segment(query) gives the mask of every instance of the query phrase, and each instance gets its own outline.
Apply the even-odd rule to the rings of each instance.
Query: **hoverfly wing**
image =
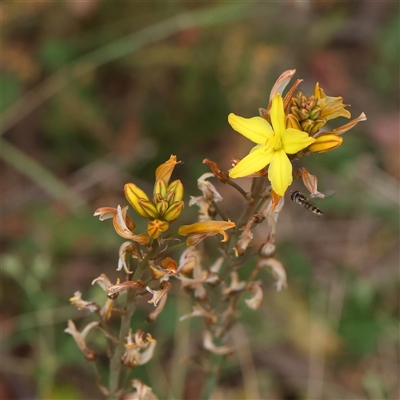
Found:
[[[314,193],[310,194],[311,199],[312,198],[316,198],[323,199],[328,198],[334,195],[335,193],[335,191],[330,189],[326,190],[321,192],[317,191]]]

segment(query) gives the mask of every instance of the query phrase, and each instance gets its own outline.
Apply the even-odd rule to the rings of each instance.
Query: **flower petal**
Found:
[[[285,116],[282,97],[278,92],[273,99],[271,108],[270,113],[271,120],[274,132],[282,138],[284,137],[285,131]]]
[[[230,229],[235,227],[235,223],[229,221],[217,221],[197,222],[189,225],[185,225],[181,226],[178,230],[178,234],[183,236],[187,236],[193,233],[210,233],[217,234],[224,230]]]
[[[276,93],[278,93],[282,94],[289,82],[296,72],[296,69],[291,69],[293,70],[289,70],[285,71],[281,74],[272,88],[270,95],[270,102],[272,101]]]
[[[286,154],[284,150],[280,150],[275,152],[269,167],[268,173],[268,177],[271,182],[272,188],[279,196],[283,196],[288,187],[292,181],[292,165]]]
[[[253,148],[249,154],[245,157],[228,173],[231,178],[237,178],[247,176],[259,171],[270,163],[274,152],[273,148],[265,146],[258,145]]]
[[[176,165],[181,163],[181,161],[177,161],[177,159],[175,155],[171,155],[169,159],[164,163],[162,164],[157,168],[155,173],[156,177],[156,181],[160,179],[164,181],[167,186],[175,166]]]
[[[287,128],[284,135],[282,142],[283,148],[286,154],[294,154],[303,149],[307,147],[311,144],[315,142],[315,139],[311,137],[305,132],[292,128]]]
[[[232,128],[236,131],[255,143],[262,145],[265,145],[267,140],[273,133],[271,125],[264,119],[260,117],[244,118],[231,113],[228,117],[228,121]]]

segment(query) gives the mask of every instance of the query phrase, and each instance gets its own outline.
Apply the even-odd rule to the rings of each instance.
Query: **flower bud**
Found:
[[[150,237],[151,237],[155,240],[159,235],[169,229],[169,225],[167,222],[159,220],[160,219],[154,219],[153,221],[149,221],[147,231]]]
[[[148,216],[146,212],[140,207],[139,202],[140,199],[149,200],[148,197],[145,192],[135,185],[136,184],[131,183],[127,183],[124,187],[125,196],[128,201],[132,206],[137,213],[144,218],[148,218]]]
[[[160,216],[163,216],[166,211],[167,210],[169,206],[168,202],[164,200],[160,200],[160,201],[156,203],[156,207],[158,212]]]
[[[291,112],[294,112],[294,109],[299,109],[300,107],[300,99],[297,97],[292,97],[291,101],[292,101],[293,106],[291,108]]]
[[[317,102],[317,100],[312,96],[307,99],[307,103],[306,108],[308,108],[311,112],[315,109]]]
[[[312,108],[312,109],[310,113],[310,118],[314,120],[318,119],[320,116],[321,112],[321,108],[319,107],[316,107]]]
[[[316,138],[316,141],[312,144],[310,145],[308,149],[312,152],[325,152],[334,149],[342,144],[343,140],[343,138],[339,136],[331,134],[326,134],[328,135],[323,135]]]
[[[139,205],[146,214],[146,218],[158,218],[159,216],[159,214],[154,204],[148,200],[142,199],[141,199],[138,201]]]
[[[163,219],[170,222],[175,220],[178,218],[182,211],[184,207],[184,203],[183,201],[179,201],[172,204],[163,215]]]
[[[299,108],[295,107],[291,107],[291,114],[293,114],[296,118],[298,120],[302,120],[302,118],[301,113]]]
[[[302,108],[300,111],[300,120],[305,120],[309,118],[310,116],[310,111],[306,110],[308,109]]]
[[[296,117],[292,114],[288,114],[286,117],[286,127],[288,128],[292,128],[300,130],[302,130],[302,129]]]
[[[165,197],[164,200],[170,205],[172,205],[174,201],[173,201],[175,196],[175,192],[173,191],[169,191]]]
[[[165,183],[162,179],[157,179],[154,186],[154,190],[153,192],[154,194],[158,194],[162,197],[166,197],[165,196],[167,192],[167,187]]]
[[[314,124],[309,133],[311,134],[309,135],[313,135],[319,131],[321,127],[325,125],[327,121],[323,118],[318,118],[320,119],[314,120]]]
[[[302,130],[308,133],[310,133],[314,125],[314,121],[311,120],[311,119],[307,119],[301,122],[301,124]]]
[[[176,180],[172,182],[171,183],[167,189],[167,193],[174,192],[174,194],[171,200],[170,204],[177,202],[182,200],[184,193],[184,189],[183,185],[180,180]]]

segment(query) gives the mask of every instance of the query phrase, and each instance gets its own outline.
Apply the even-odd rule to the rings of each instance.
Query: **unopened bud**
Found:
[[[301,124],[302,130],[308,133],[310,133],[314,125],[314,121],[310,120],[312,119],[308,119],[301,122]]]
[[[300,120],[305,121],[303,120],[307,120],[310,116],[310,111],[306,110],[308,109],[302,108],[300,111]]]
[[[164,220],[169,222],[173,221],[177,219],[181,213],[184,207],[184,203],[182,200],[171,205],[164,214],[163,217]]]
[[[293,107],[292,105],[291,110],[293,113],[293,108],[295,108],[299,109],[301,105],[300,104],[300,99],[297,97],[292,97],[292,101]]]
[[[164,198],[167,192],[167,187],[163,179],[157,179],[154,186],[154,190],[153,192],[154,194],[158,194],[163,198]]]
[[[147,231],[150,237],[154,238],[155,239],[160,236],[159,235],[169,229],[169,225],[167,222],[159,220],[160,219],[156,219],[152,221],[149,221]]]
[[[302,130],[302,129],[298,121],[298,120],[295,115],[291,114],[288,114],[286,117],[286,127],[288,128],[292,128],[300,130]]]
[[[165,197],[164,200],[170,205],[175,201],[173,201],[175,194],[175,192],[173,191],[169,191]]]
[[[315,107],[311,110],[309,118],[313,119],[314,120],[315,120],[320,117],[321,112],[321,108],[319,107]]]
[[[308,98],[307,103],[305,106],[309,111],[310,109],[310,112],[314,110],[316,106],[317,102],[317,100],[312,96]]]
[[[298,120],[302,120],[302,118],[300,110],[298,107],[291,107],[291,114],[293,114],[296,118]]]
[[[335,148],[340,146],[343,142],[343,138],[339,136],[331,134],[326,134],[328,135],[324,135],[317,137],[315,142],[311,145],[310,145],[308,149],[312,152],[324,152],[335,149]]]
[[[320,130],[321,127],[325,125],[327,121],[323,118],[320,118],[316,120],[315,119],[313,127],[311,128],[310,135],[314,135],[316,133]]]
[[[158,218],[159,216],[159,214],[154,204],[148,200],[142,199],[140,199],[138,203],[139,203],[139,205],[146,214],[146,218]]]
[[[127,183],[126,185],[125,183],[124,190],[125,196],[128,201],[132,206],[137,213],[144,218],[148,218],[148,216],[146,212],[140,207],[139,201],[140,199],[149,200],[148,197],[145,192],[135,185],[136,184],[131,183]]]
[[[167,210],[169,206],[167,201],[163,200],[160,200],[160,201],[156,203],[156,207],[158,212],[160,216],[163,216],[166,211]]]
[[[169,201],[169,204],[171,204],[182,200],[184,193],[184,189],[183,185],[180,180],[174,180],[169,186],[168,184],[167,192],[169,195],[172,191],[173,195]]]

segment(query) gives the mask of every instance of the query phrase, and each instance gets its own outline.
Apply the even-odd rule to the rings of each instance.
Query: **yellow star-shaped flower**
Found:
[[[272,126],[264,119],[260,117],[244,118],[231,113],[228,117],[228,121],[233,129],[247,138],[257,144],[229,173],[230,178],[237,178],[247,176],[259,171],[269,164],[268,177],[271,182],[272,188],[279,196],[283,196],[288,187],[292,181],[292,165],[287,154],[294,154],[307,147],[316,140],[311,137],[305,132],[292,128],[286,128],[285,121],[285,115],[282,97],[279,93],[273,98],[270,113]]]

